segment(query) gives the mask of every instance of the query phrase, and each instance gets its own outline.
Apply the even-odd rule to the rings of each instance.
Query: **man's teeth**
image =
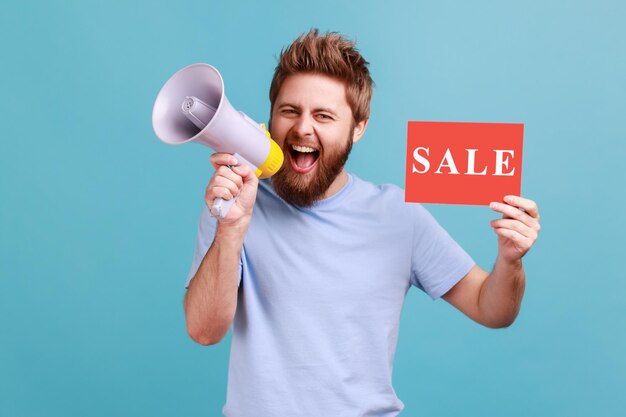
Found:
[[[299,152],[308,153],[315,152],[316,150],[312,148],[304,146],[292,145],[292,148],[297,151]]]

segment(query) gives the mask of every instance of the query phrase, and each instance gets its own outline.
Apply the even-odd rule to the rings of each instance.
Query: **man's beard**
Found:
[[[310,173],[304,174],[300,174],[293,172],[290,162],[286,160],[281,169],[272,177],[271,182],[276,193],[284,200],[290,204],[301,207],[311,207],[316,201],[320,200],[340,173],[346,162],[352,147],[352,138],[354,129],[352,128],[345,145],[342,149],[330,151],[320,154],[316,162],[317,166],[314,170],[314,177],[308,178]],[[286,153],[291,152],[291,143],[282,151]]]

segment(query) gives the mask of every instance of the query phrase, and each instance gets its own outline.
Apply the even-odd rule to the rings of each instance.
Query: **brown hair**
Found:
[[[330,76],[344,82],[346,86],[346,98],[353,114],[354,122],[358,123],[369,118],[371,97],[374,84],[368,69],[368,63],[361,55],[355,47],[355,43],[336,32],[329,32],[320,36],[318,29],[311,29],[307,34],[303,33],[290,45],[281,51],[271,84],[269,94],[272,109],[284,80],[290,75],[298,73],[318,73]]]

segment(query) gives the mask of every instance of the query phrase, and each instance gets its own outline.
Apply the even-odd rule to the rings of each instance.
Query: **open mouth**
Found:
[[[295,145],[290,145],[289,152],[291,165],[294,171],[300,173],[306,173],[312,170],[316,163],[319,157],[319,151],[313,148],[305,146]]]

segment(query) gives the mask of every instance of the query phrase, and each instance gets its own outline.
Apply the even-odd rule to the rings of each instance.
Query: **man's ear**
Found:
[[[362,136],[365,132],[369,119],[364,119],[355,125],[354,129],[353,138],[353,144],[357,142]]]

